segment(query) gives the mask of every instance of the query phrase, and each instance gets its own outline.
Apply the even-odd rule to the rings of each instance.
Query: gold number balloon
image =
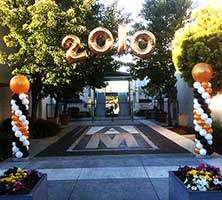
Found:
[[[80,53],[78,53],[79,47],[80,49],[80,44],[81,44],[80,40],[77,36],[73,35],[67,35],[67,37],[66,35],[62,41],[62,47],[67,50],[66,53],[66,58],[69,63],[72,63],[80,61],[86,58],[87,56],[86,50]]]
[[[141,58],[145,58],[146,57],[154,51],[156,41],[155,37],[151,32],[147,31],[137,31],[133,36],[131,40],[130,49],[131,47],[131,52],[135,55]],[[140,48],[139,45],[140,40],[144,39],[147,43],[147,46],[144,48]]]
[[[120,54],[125,53],[127,49],[126,43],[126,39],[127,33],[125,25],[119,25],[118,28],[118,47],[117,52]]]
[[[114,41],[113,37],[111,33],[108,29],[102,27],[98,27],[96,28],[90,32],[88,39],[88,43],[90,50],[96,54],[101,55],[102,55],[112,50]],[[103,46],[99,46],[97,42],[97,40],[99,37],[103,38],[105,40],[105,44]]]

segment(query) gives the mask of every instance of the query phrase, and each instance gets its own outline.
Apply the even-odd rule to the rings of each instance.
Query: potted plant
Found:
[[[4,172],[2,176],[0,176],[0,200],[48,200],[47,175],[43,174],[35,170],[24,170],[19,168],[13,167],[15,168],[11,168]]]
[[[181,167],[176,171],[170,171],[169,174],[169,199],[172,200],[221,200],[222,198],[222,175],[220,169],[213,166],[208,165],[204,164],[200,164],[199,166],[195,168],[187,166]]]

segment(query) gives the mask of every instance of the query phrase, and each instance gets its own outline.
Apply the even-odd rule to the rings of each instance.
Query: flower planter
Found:
[[[48,175],[44,174],[43,175],[36,185],[34,187],[30,193],[26,194],[8,195],[0,195],[0,200],[48,200],[48,189],[47,180],[47,176]]]
[[[169,174],[169,200],[221,200],[222,198],[222,191],[216,190],[218,191],[192,191],[186,188],[186,187],[182,181],[177,177],[173,171],[170,171]]]

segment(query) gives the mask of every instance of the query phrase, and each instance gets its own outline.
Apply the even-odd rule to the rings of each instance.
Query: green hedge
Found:
[[[0,161],[4,160],[10,157],[11,157],[12,153],[12,147],[13,137],[12,133],[11,133],[0,131]]]
[[[30,137],[35,139],[49,137],[53,136],[60,132],[60,127],[57,123],[50,121],[39,119],[37,121],[32,124],[30,124]]]
[[[212,127],[214,131],[213,133],[214,143],[217,144],[221,144],[222,142],[222,123],[218,120],[214,120],[212,124]]]

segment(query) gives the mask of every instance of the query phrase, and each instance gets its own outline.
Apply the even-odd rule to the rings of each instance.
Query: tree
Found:
[[[75,68],[75,64],[69,65],[65,60],[65,53],[61,47],[61,41],[65,34],[70,33],[75,33],[80,34],[87,30],[85,21],[87,12],[91,9],[91,2],[87,0],[76,0],[56,2],[52,0],[37,1],[31,0],[2,0],[0,3],[0,24],[3,26],[8,28],[9,34],[4,37],[4,41],[8,47],[14,47],[19,50],[15,53],[7,55],[2,53],[1,60],[10,66],[14,69],[13,74],[24,74],[28,76],[31,82],[32,104],[32,120],[36,120],[36,114],[38,102],[45,96],[48,95],[44,89],[47,85],[52,84],[56,86],[61,83],[67,82],[71,81],[66,79],[66,75],[69,75]],[[61,76],[56,82],[52,82],[59,73]]]
[[[171,115],[171,102],[175,99],[176,87],[175,88],[176,79],[174,76],[175,70],[174,66],[172,62],[171,53],[171,42],[173,38],[175,31],[182,23],[184,18],[187,14],[187,10],[191,7],[191,0],[146,0],[144,4],[140,15],[143,17],[144,21],[143,23],[138,23],[134,26],[136,30],[141,29],[145,29],[152,32],[156,38],[156,47],[154,53],[149,58],[145,60],[141,60],[137,59],[136,65],[132,65],[131,71],[132,71],[135,77],[142,79],[146,78],[149,80],[147,84],[144,88],[146,92],[150,95],[158,97],[160,102],[160,108],[163,103],[162,97],[168,97],[168,122],[170,126],[172,124]],[[145,41],[140,41],[141,48],[146,45]]]
[[[191,74],[193,66],[200,62],[206,62],[212,65],[214,72],[212,82],[214,92],[221,91],[222,85],[221,77],[222,67],[222,14],[221,16],[222,6],[219,1],[212,1],[208,6],[199,10],[193,11],[190,19],[186,23],[184,27],[180,29],[175,33],[175,37],[172,44],[173,46],[173,61],[176,67],[177,71],[182,72],[182,76],[186,82],[187,81],[190,86],[192,85],[193,81]]]

